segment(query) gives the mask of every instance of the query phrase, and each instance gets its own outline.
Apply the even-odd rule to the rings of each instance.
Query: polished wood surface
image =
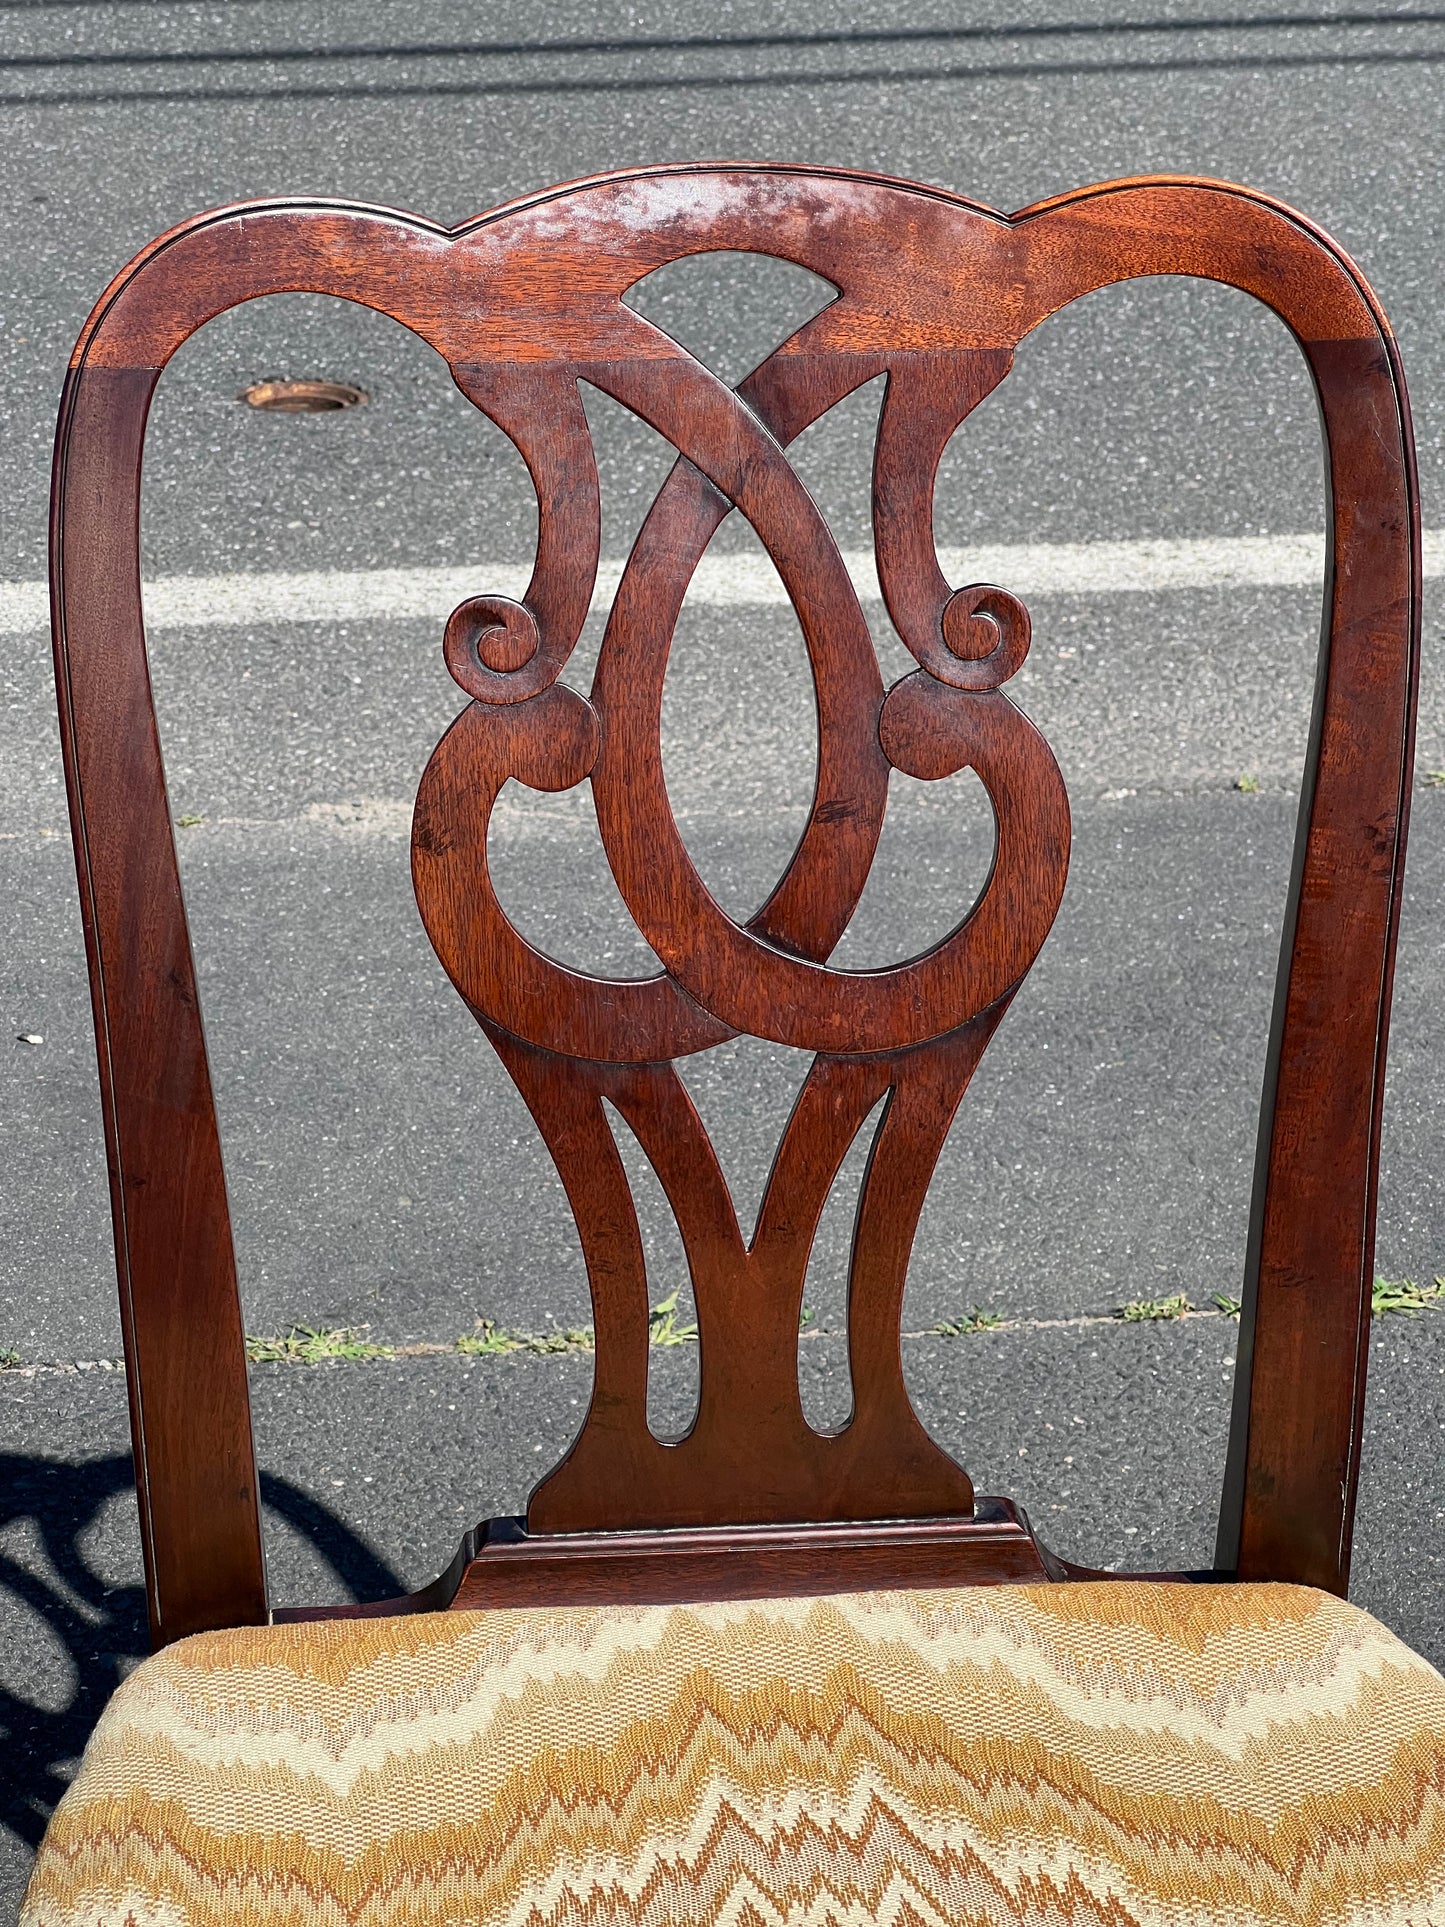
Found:
[[[461,390],[511,437],[527,462],[540,504],[536,568],[523,598],[472,597],[446,623],[444,659],[471,701],[437,746],[417,794],[411,857],[418,904],[438,956],[515,1079],[563,1176],[587,1258],[597,1336],[595,1395],[575,1446],[531,1497],[524,1544],[484,1539],[454,1597],[487,1597],[503,1571],[611,1574],[679,1568],[687,1534],[734,1531],[733,1565],[761,1559],[759,1529],[886,1534],[885,1521],[934,1519],[958,1546],[981,1543],[969,1476],[921,1429],[903,1387],[898,1320],[909,1251],[936,1157],[981,1055],[1048,933],[1068,869],[1068,801],[1050,749],[1003,689],[1029,651],[1028,613],[1003,584],[949,587],[933,553],[933,476],[952,432],[1008,372],[1016,343],[1051,313],[1089,291],[1136,275],[1199,274],[1247,290],[1290,326],[1314,375],[1325,430],[1330,542],[1319,680],[1269,1056],[1218,1561],[1221,1571],[1345,1588],[1358,1465],[1385,1041],[1410,778],[1419,614],[1418,510],[1405,388],[1389,327],[1358,269],[1307,221],[1263,196],[1216,183],[1161,178],[1092,187],[1009,218],[931,188],[830,170],[721,166],[648,169],[559,188],[448,231],[390,211],[308,202],[261,203],[202,216],[157,241],[111,284],[77,345],[62,407],[54,483],[53,593],[62,727],[95,1008],[154,1637],[261,1618],[265,1605],[244,1362],[220,1150],[147,674],[136,551],[140,446],[158,372],[190,332],[235,303],[280,290],[341,295],[392,314],[444,355]],[[818,695],[818,780],[805,832],[773,891],[745,925],[728,918],[694,869],[667,804],[658,738],[672,628],[697,560],[733,508],[758,531],[797,609]],[[646,982],[597,979],[541,955],[505,918],[486,870],[487,821],[507,779],[554,791],[589,780],[616,883],[663,968]],[[926,780],[977,770],[998,816],[998,858],[980,902],[928,954],[861,974],[827,967],[866,884],[894,768]],[[839,293],[732,391],[622,299],[653,267],[710,248],[771,252],[822,275]],[[741,1032],[814,1052],[749,1244],[674,1061]],[[873,480],[875,549],[888,615],[919,667],[885,691],[859,602],[830,531],[785,456],[788,443],[842,397],[886,374]],[[701,1335],[701,1409],[686,1439],[662,1443],[646,1427],[647,1292],[637,1220],[604,1105],[635,1131],[673,1204],[692,1271]],[[578,381],[603,389],[678,449],[619,585],[589,696],[560,682],[593,595],[600,541],[597,474]],[[849,1268],[852,1422],[830,1435],[807,1426],[798,1396],[795,1335],[808,1254],[833,1176],[881,1098]]]

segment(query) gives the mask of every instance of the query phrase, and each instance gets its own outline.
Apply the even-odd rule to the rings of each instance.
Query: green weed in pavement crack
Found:
[[[246,1336],[247,1358],[256,1363],[302,1363],[310,1365],[333,1359],[353,1361],[395,1357],[395,1347],[370,1342],[363,1335],[370,1327],[315,1328],[292,1324],[284,1335],[272,1337]]]
[[[1189,1314],[1194,1308],[1185,1293],[1179,1293],[1159,1298],[1131,1300],[1120,1306],[1117,1315],[1124,1322],[1149,1322],[1177,1320]]]
[[[1000,1328],[1004,1322],[1002,1315],[976,1307],[956,1320],[941,1320],[930,1329],[932,1334],[947,1336],[961,1336]]]
[[[591,1328],[571,1328],[563,1330],[559,1329],[545,1334],[520,1336],[519,1349],[538,1354],[577,1352],[591,1352],[595,1350],[595,1335]]]
[[[455,1350],[461,1354],[471,1356],[498,1356],[513,1353],[521,1348],[521,1341],[516,1335],[498,1329],[491,1319],[478,1319],[473,1333],[460,1335],[455,1342]]]
[[[678,1346],[696,1342],[698,1338],[698,1328],[696,1324],[679,1325],[677,1321],[677,1290],[649,1310],[649,1345],[660,1347]]]
[[[1411,1279],[1389,1280],[1376,1274],[1372,1288],[1372,1315],[1377,1318],[1392,1315],[1417,1316],[1421,1311],[1441,1308],[1445,1303],[1445,1277],[1437,1276],[1429,1286],[1419,1286]]]

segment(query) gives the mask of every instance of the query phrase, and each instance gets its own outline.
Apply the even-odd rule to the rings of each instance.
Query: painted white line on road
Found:
[[[1323,564],[1323,536],[1300,535],[1111,541],[1068,544],[983,545],[939,550],[940,566],[953,583],[993,581],[1022,595],[1091,595],[1209,588],[1307,586],[1320,580]],[[225,574],[157,577],[144,585],[145,620],[152,631],[176,628],[391,619],[443,619],[466,596],[483,593],[521,596],[529,576],[528,564],[500,563],[466,567]],[[759,553],[704,555],[689,586],[688,602],[708,607],[786,605],[787,595],[769,560]],[[48,626],[47,588],[43,582],[0,582],[0,633],[27,633]],[[880,599],[871,552],[846,550],[844,560],[863,599]],[[1425,574],[1445,577],[1445,529],[1425,535]],[[600,566],[594,606],[609,604],[624,564],[612,558]]]

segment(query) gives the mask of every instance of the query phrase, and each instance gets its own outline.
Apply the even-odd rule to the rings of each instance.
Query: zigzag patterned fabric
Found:
[[[1341,1601],[1300,1587],[1113,1583],[864,1594],[698,1606],[472,1612],[228,1631],[184,1641],[142,1665],[113,1697],[44,1841],[21,1916],[22,1927],[695,1927],[868,1927],[1296,1923],[1445,1924],[1445,1680],[1375,1621]]]

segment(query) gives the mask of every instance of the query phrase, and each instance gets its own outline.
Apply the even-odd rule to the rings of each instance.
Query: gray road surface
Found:
[[[42,575],[50,434],[66,353],[106,279],[157,230],[209,204],[282,191],[347,196],[454,220],[557,179],[636,161],[708,156],[834,162],[935,181],[1005,208],[1127,172],[1202,171],[1274,191],[1332,229],[1369,273],[1398,329],[1417,409],[1427,526],[1444,525],[1445,17],[1421,8],[1191,7],[875,5],[863,30],[843,8],[724,5],[525,7],[44,4],[1,5],[0,582]],[[1015,693],[1055,742],[1076,809],[1074,868],[1059,925],[965,1104],[921,1231],[904,1323],[917,1333],[978,1303],[1019,1329],[905,1346],[919,1410],[989,1488],[1017,1494],[1061,1551],[1127,1565],[1207,1559],[1235,1328],[1220,1318],[1138,1329],[1100,1321],[1125,1298],[1236,1290],[1259,1079],[1318,617],[1309,588],[1129,591],[1034,598],[1035,652]],[[432,622],[397,620],[164,631],[152,654],[181,838],[220,1099],[249,1330],[367,1324],[378,1342],[445,1342],[483,1318],[529,1332],[586,1321],[586,1287],[563,1199],[519,1103],[431,957],[406,881],[406,815],[422,763],[458,704]],[[286,297],[225,317],[186,347],[161,383],[141,531],[151,574],[478,565],[527,559],[533,510],[517,456],[457,395],[437,358],[389,321],[338,304]],[[1322,525],[1319,440],[1304,370],[1282,328],[1240,296],[1192,282],[1151,282],[1096,295],[1044,327],[948,455],[939,498],[942,544],[1301,534]],[[0,705],[0,1346],[47,1368],[114,1359],[119,1348],[91,1043],[44,635],[6,635]],[[430,1577],[467,1521],[518,1507],[586,1402],[587,1359],[567,1356],[256,1368],[256,1413],[278,1598],[377,1592]],[[0,1376],[0,1724],[13,1735],[0,1906],[12,1904],[36,1832],[140,1626],[121,1379],[99,1365]],[[668,690],[666,757],[684,836],[726,904],[749,909],[776,877],[809,790],[808,692],[796,626],[784,610],[710,608],[688,616]],[[1378,1328],[1356,1594],[1437,1660],[1445,1537],[1445,1317]],[[1437,1114],[1445,793],[1421,786],[1402,949],[1381,1206],[1380,1269],[1427,1279],[1445,1267]],[[946,929],[988,859],[979,795],[967,779],[899,787],[873,888],[839,961],[884,961]],[[504,899],[538,940],[611,969],[642,961],[579,801],[520,797],[505,812],[497,859]],[[706,260],[654,277],[640,304],[732,379],[820,304],[820,284],[778,263]],[[787,1053],[741,1044],[687,1071],[748,1223],[800,1069]],[[846,545],[865,543],[871,391],[805,436],[798,462]],[[856,1159],[829,1214],[808,1292],[820,1333],[799,1345],[810,1412],[847,1409],[840,1273]],[[622,554],[667,460],[653,436],[597,400],[607,553]],[[358,381],[372,401],[341,418],[266,420],[236,404],[246,382],[282,373]],[[1431,599],[1420,768],[1445,765],[1445,696]],[[643,1187],[656,1296],[683,1285],[675,1231]],[[655,1353],[658,1413],[685,1415],[696,1355]]]

